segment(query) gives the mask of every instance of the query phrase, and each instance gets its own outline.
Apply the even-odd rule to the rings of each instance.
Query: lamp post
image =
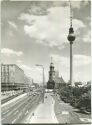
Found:
[[[72,25],[72,13],[71,2],[69,0],[70,4],[70,23],[69,34],[67,38],[70,44],[70,84],[73,85],[73,61],[72,50],[72,46],[75,39],[74,31]]]
[[[36,64],[36,66],[38,66],[42,68],[43,72],[43,101],[42,101],[44,104],[44,69],[43,65]]]

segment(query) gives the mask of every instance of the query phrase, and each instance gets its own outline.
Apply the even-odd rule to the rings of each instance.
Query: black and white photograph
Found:
[[[24,124],[22,125],[39,124],[50,124],[73,125],[91,125],[92,121],[91,116],[91,0],[61,0],[57,1],[53,0],[49,1],[42,0],[34,1],[29,0],[25,1],[21,0],[2,0],[1,3],[1,65],[0,70],[1,68],[1,125],[11,125],[15,124],[17,125]]]

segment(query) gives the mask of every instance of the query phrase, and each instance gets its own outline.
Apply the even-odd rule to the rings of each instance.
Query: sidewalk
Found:
[[[87,124],[91,125],[91,116],[87,114],[83,114],[79,112],[79,110],[73,107],[68,103],[63,102],[59,97],[59,95],[57,96],[54,95],[53,98],[55,99],[55,103],[54,108],[56,116],[60,124],[61,122],[61,124],[68,123],[74,125],[78,125],[76,124],[81,125],[89,125]]]
[[[44,103],[41,103],[38,107],[34,113],[34,117],[33,115],[32,118],[28,120],[28,123],[58,123],[57,119],[54,112],[54,103],[55,103],[53,98],[52,97],[50,93],[46,93],[45,96],[46,97],[47,95],[47,98],[44,99]]]

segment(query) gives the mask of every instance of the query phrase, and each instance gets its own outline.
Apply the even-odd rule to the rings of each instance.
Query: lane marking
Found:
[[[11,102],[13,103],[10,107],[10,105],[6,107],[2,107],[6,110],[6,109],[9,110],[10,108],[14,108],[15,105],[19,103],[20,105],[21,103],[19,102],[23,101],[22,97],[21,100],[17,100],[16,102]],[[15,110],[17,109],[16,107]],[[3,111],[2,110],[2,112],[3,112]]]
[[[79,119],[83,122],[92,122],[92,119],[86,118],[81,118]]]
[[[17,107],[18,108],[14,108],[14,110],[13,110],[6,115],[8,116],[17,110],[18,110],[19,107],[23,105],[23,104],[20,103]]]
[[[9,113],[5,115],[8,116],[14,112],[15,110],[16,112],[16,109],[20,107],[22,104],[20,102],[19,106],[12,111],[9,111]],[[18,118],[22,115],[21,112],[18,116]],[[12,123],[16,122],[14,121],[18,119],[16,119],[15,118],[12,122]],[[34,101],[37,97],[36,96],[33,100]],[[2,120],[5,119],[4,117]],[[17,112],[13,113],[16,114],[16,113]],[[27,103],[27,102],[26,101],[26,103]],[[28,103],[28,105],[29,105],[29,104]],[[31,100],[31,101],[32,101],[32,100]]]
[[[11,122],[13,123],[17,120],[15,119]]]
[[[7,111],[3,113],[3,115],[9,112],[9,110],[7,110]]]
[[[18,111],[15,111],[14,115],[18,113],[20,111],[16,110]]]
[[[63,116],[64,115],[68,115],[70,113],[67,111],[62,111]]]
[[[22,112],[18,115],[18,120],[22,114]]]
[[[28,109],[25,114],[25,115],[29,113]]]
[[[2,120],[6,119],[4,118],[0,119]]]

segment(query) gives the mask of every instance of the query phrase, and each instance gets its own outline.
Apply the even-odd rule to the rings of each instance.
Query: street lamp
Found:
[[[36,66],[38,66],[42,68],[43,72],[43,104],[44,102],[44,66],[42,65],[36,64]]]
[[[74,31],[72,25],[72,13],[71,2],[69,0],[70,4],[70,23],[69,34],[67,38],[70,44],[70,84],[73,85],[73,80],[72,82],[73,76],[72,78],[73,74],[73,61],[72,57],[73,59],[72,54],[72,48],[73,42],[75,39]]]

